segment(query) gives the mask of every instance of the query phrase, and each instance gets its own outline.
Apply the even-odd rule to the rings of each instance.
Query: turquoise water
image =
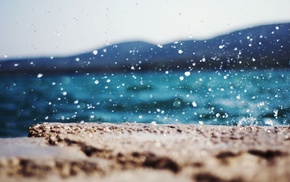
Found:
[[[225,125],[289,125],[290,113],[290,71],[209,71],[200,71],[183,72],[173,71],[165,71],[154,73],[96,74],[60,75],[48,75],[42,74],[26,76],[0,76],[0,83],[1,90],[0,97],[0,137],[26,136],[28,127],[33,124],[47,122],[107,122],[116,123],[127,122],[167,124],[171,123]]]

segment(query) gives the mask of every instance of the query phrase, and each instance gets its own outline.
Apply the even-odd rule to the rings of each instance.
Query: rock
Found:
[[[243,127],[191,125],[171,125],[131,124],[85,123],[81,124],[71,123],[67,124],[57,123],[47,123],[31,126],[29,130],[29,138],[16,138],[0,139],[0,181],[13,181],[17,180],[24,181],[37,180],[48,181],[63,181],[67,180],[74,181],[135,181],[158,181],[162,180],[171,181],[287,181],[290,177],[290,154],[290,141],[284,137],[290,132],[290,127],[259,127],[247,126]]]

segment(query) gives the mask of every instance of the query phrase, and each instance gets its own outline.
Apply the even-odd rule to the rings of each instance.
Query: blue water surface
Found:
[[[54,75],[48,74],[24,75],[0,75],[0,137],[28,136],[27,128],[33,124],[47,122],[61,122],[65,123],[72,122],[102,122],[119,123],[126,122],[168,124],[177,123],[192,124],[227,125],[272,125],[289,125],[290,111],[290,71],[284,70],[276,70],[250,71],[238,70],[202,71],[168,71],[139,73],[91,74],[93,73],[70,75]]]

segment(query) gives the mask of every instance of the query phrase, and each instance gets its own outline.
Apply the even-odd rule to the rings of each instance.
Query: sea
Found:
[[[74,123],[101,122],[116,123],[124,123],[173,124],[217,125],[238,126],[275,126],[284,125],[289,126],[290,120],[290,70],[221,70],[215,71],[201,70],[177,71],[167,70],[169,71],[147,72],[107,73],[94,74],[90,73],[62,75],[41,73],[29,75],[0,75],[0,138],[28,136],[28,128],[34,124],[49,122]]]

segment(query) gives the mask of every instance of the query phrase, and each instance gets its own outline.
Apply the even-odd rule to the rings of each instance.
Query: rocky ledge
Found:
[[[81,181],[158,181],[162,180],[171,181],[288,181],[290,177],[290,127],[266,127],[248,126],[244,127],[189,125],[173,124],[169,125],[143,124],[135,124],[129,123],[119,124],[97,123],[71,123],[67,124],[61,123],[44,123],[29,127],[29,138],[12,138],[0,139],[0,181]]]

